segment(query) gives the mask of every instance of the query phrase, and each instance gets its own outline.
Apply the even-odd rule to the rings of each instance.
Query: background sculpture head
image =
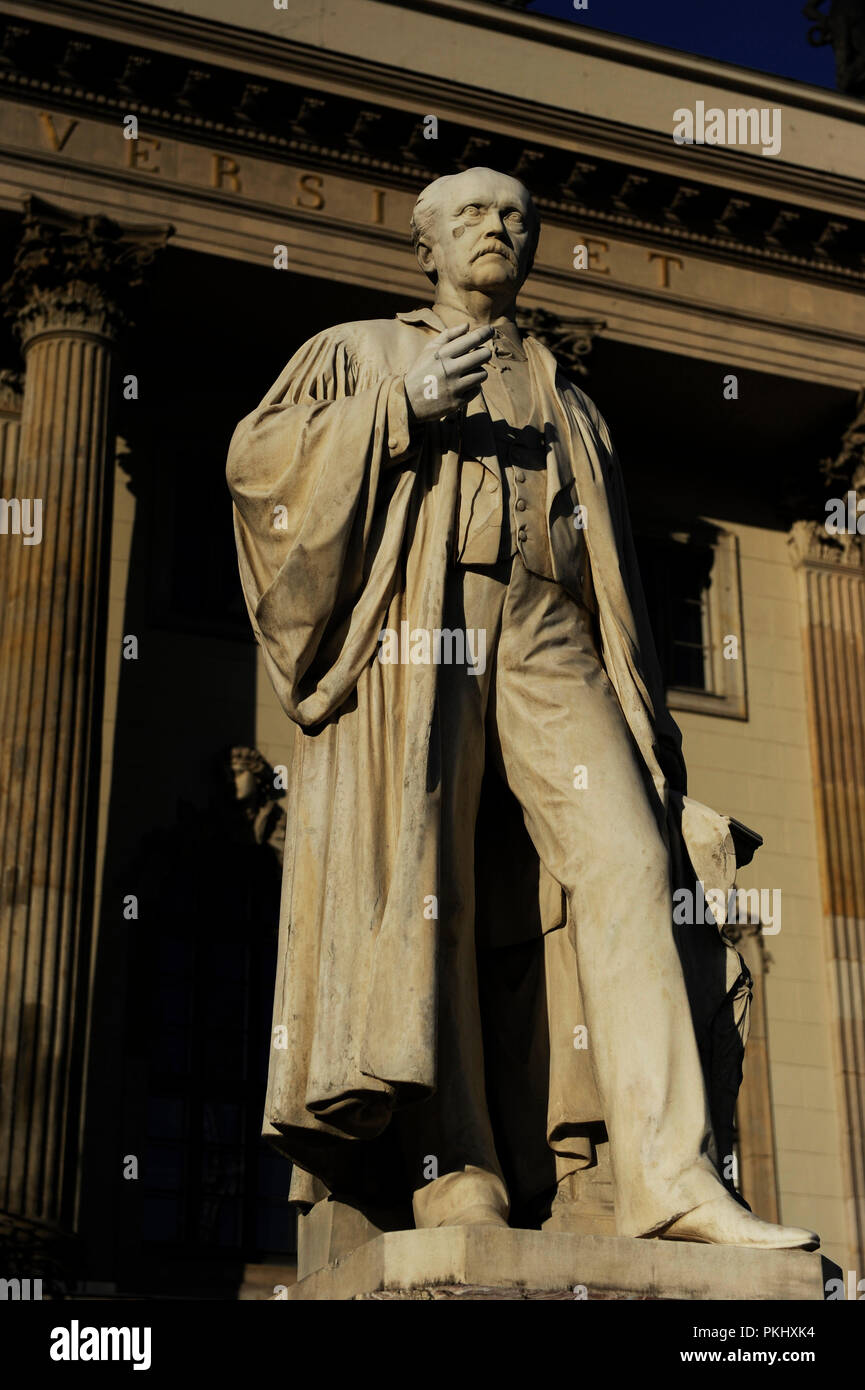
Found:
[[[412,241],[420,266],[442,296],[461,300],[467,292],[481,293],[501,302],[513,301],[532,268],[540,230],[540,218],[530,194],[520,180],[487,168],[478,167],[437,179],[423,190],[415,205],[411,222]]]
[[[241,804],[258,806],[267,802],[271,802],[284,794],[275,787],[274,769],[258,750],[242,746],[234,746],[222,755],[221,764],[236,798]]]

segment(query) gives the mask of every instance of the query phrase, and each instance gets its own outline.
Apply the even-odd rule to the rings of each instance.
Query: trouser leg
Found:
[[[494,646],[509,570],[497,568],[482,572],[459,568],[449,577],[445,623],[449,629],[486,628],[487,667],[483,674],[472,674],[465,665],[441,665],[438,671],[438,717],[442,747],[441,874],[439,909],[439,990],[437,1043],[437,1091],[432,1097],[404,1112],[401,1126],[405,1156],[415,1185],[413,1204],[417,1228],[432,1227],[451,1220],[469,1207],[492,1207],[504,1218],[508,1213],[508,1197],[495,1149],[486,1100],[475,943],[475,885],[474,838],[485,760],[485,721]]]
[[[505,604],[494,675],[494,718],[506,780],[522,806],[527,828],[544,867],[564,886],[576,925],[578,968],[592,1060],[608,1133],[616,1187],[617,1224],[621,1235],[645,1235],[722,1192],[722,1187],[706,1151],[711,1134],[704,1087],[682,970],[673,938],[668,853],[651,806],[638,755],[614,691],[599,662],[585,614],[558,586],[537,578],[516,563]],[[572,1028],[573,1020],[560,1020],[558,1026]]]

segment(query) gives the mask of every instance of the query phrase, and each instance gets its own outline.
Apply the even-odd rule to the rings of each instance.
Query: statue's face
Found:
[[[253,796],[256,790],[256,778],[249,768],[239,767],[235,765],[232,769],[235,785],[237,800],[245,800]]]
[[[491,170],[481,169],[468,171],[448,181],[436,194],[435,212],[423,241],[418,250],[418,258],[424,270],[436,269],[439,286],[499,294],[510,289],[514,296],[526,278],[534,236],[533,213],[528,191],[517,180]]]

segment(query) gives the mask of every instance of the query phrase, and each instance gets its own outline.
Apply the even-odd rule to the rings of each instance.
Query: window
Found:
[[[690,532],[646,534],[635,538],[650,619],[664,677],[669,708],[746,719],[747,711],[737,545],[736,537],[707,523],[701,523]]]

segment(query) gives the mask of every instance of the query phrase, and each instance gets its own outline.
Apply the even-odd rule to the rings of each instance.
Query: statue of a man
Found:
[[[517,330],[514,301],[531,268],[541,225],[529,192],[516,179],[481,167],[438,179],[419,196],[411,223],[418,262],[435,287],[434,307],[325,330],[299,349],[261,404],[236,429],[228,459],[241,575],[253,626],[281,704],[295,725],[274,1027],[265,1131],[296,1163],[291,1196],[309,1202],[326,1192],[357,1205],[404,1207],[417,1227],[533,1220],[563,1178],[593,1164],[597,1141],[609,1136],[618,1233],[764,1247],[816,1247],[812,1232],[764,1223],[733,1198],[721,1181],[686,981],[672,929],[671,868],[680,858],[672,811],[685,791],[679,732],[666,711],[630,534],[621,475],[605,422],[537,340]]]

